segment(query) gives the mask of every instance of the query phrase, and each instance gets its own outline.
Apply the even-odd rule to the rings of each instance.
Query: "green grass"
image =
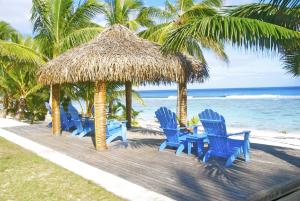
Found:
[[[0,139],[0,199],[3,200],[32,201],[49,200],[53,201],[72,200],[78,201],[103,200],[122,200],[122,199],[103,189],[90,181],[86,180],[79,176],[48,161],[40,157],[35,154],[20,147],[1,138]]]

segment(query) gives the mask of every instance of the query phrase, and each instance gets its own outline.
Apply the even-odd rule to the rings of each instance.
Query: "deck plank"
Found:
[[[83,138],[73,137],[68,133],[64,132],[62,136],[51,136],[51,129],[47,128],[44,123],[35,125],[7,128],[5,129],[32,140],[103,170],[111,173],[156,192],[178,200],[249,200],[272,199],[287,193],[298,185],[300,185],[300,151],[296,150],[265,145],[252,144],[251,148],[251,161],[246,163],[242,160],[238,160],[231,168],[224,168],[224,160],[218,159],[213,159],[207,164],[200,163],[197,157],[193,156],[187,156],[185,153],[178,157],[175,156],[175,150],[167,149],[163,152],[158,152],[158,147],[162,140],[159,133],[154,133],[152,137],[143,138],[143,134],[142,130],[135,130],[128,132],[128,143],[122,143],[118,141],[111,143],[108,151],[100,152],[95,151],[92,138],[88,137]]]

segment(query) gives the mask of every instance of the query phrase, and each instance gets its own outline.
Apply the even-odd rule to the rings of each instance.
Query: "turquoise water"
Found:
[[[209,108],[221,113],[225,118],[228,126],[233,127],[239,127],[253,129],[261,129],[292,132],[300,132],[300,87],[288,87],[274,88],[257,88],[235,89],[206,89],[188,90],[188,114],[189,118],[195,116],[204,109]],[[160,106],[165,106],[176,112],[176,90],[157,90],[155,91],[140,91],[141,96],[144,98],[145,106],[134,103],[134,108],[139,111],[142,111],[139,117],[146,120],[154,120],[154,113]]]

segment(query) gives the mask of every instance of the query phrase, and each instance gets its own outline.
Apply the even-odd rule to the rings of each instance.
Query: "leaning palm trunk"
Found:
[[[61,133],[61,129],[60,112],[60,85],[57,84],[52,86],[52,121],[52,126],[53,134],[56,135],[60,135]]]
[[[107,149],[106,138],[106,83],[102,81],[96,81],[95,84],[94,104],[95,126],[95,142],[96,150],[105,150]]]
[[[187,124],[187,83],[185,82],[183,83],[179,83],[179,120],[180,126],[186,126]]]
[[[125,83],[126,99],[126,116],[127,124],[127,128],[131,128],[132,118],[132,113],[131,115],[132,109],[132,84],[131,82],[127,82]]]

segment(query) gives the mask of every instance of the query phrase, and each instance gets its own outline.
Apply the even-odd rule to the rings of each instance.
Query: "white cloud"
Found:
[[[32,1],[30,0],[0,0],[0,19],[9,23],[16,29],[23,34],[30,35],[32,32],[32,26],[30,20],[30,14],[32,5]]]

